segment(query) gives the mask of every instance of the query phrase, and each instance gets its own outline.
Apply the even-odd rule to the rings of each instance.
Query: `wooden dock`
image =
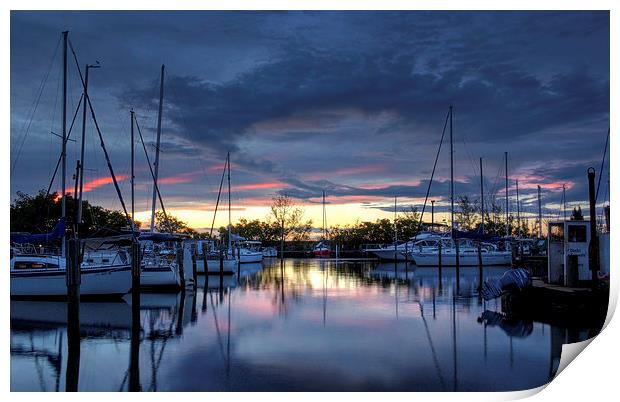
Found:
[[[526,317],[540,322],[565,326],[586,326],[601,327],[604,322],[609,301],[609,289],[592,290],[586,287],[567,287],[545,283],[541,278],[534,278],[531,286],[520,292],[510,292],[502,295],[502,311],[510,315]]]

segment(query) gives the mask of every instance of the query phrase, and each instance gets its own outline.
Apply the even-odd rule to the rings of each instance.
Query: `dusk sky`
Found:
[[[402,208],[423,203],[448,108],[454,105],[455,194],[480,199],[478,158],[483,157],[486,202],[504,203],[504,151],[508,152],[511,212],[516,212],[515,180],[519,179],[519,195],[526,213],[537,212],[536,187],[542,185],[545,216],[557,216],[564,183],[569,207],[587,205],[587,167],[600,168],[609,123],[610,31],[609,12],[217,12],[11,12],[11,198],[18,190],[32,194],[47,187],[61,149],[60,132],[62,31],[67,29],[81,67],[100,61],[102,68],[91,70],[89,92],[125,201],[129,204],[130,130],[129,110],[134,108],[152,160],[154,153],[160,67],[166,65],[160,182],[166,209],[198,229],[210,227],[224,158],[231,151],[233,222],[242,217],[265,219],[273,196],[286,193],[306,208],[304,217],[321,226],[321,191],[326,190],[328,226],[393,216],[394,195]],[[93,122],[87,121],[85,196],[90,202],[117,209],[121,207],[110,181]],[[151,179],[141,145],[136,142],[136,218],[145,222],[150,218]],[[438,211],[449,209],[449,142],[444,142],[431,192]],[[71,123],[81,92],[74,61],[70,58],[68,116]],[[68,188],[73,191],[72,176],[79,153],[79,141],[68,143]],[[608,154],[598,202],[605,201],[609,171]],[[70,137],[80,138],[81,110]],[[223,209],[215,225],[226,225],[227,215]],[[57,178],[52,189],[61,189]]]

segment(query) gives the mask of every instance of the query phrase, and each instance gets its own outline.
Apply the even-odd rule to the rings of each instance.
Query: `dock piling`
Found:
[[[141,251],[138,241],[134,241],[131,248],[132,256],[132,307],[132,322],[131,326],[130,357],[129,388],[129,392],[137,392],[141,391],[140,381],[139,360],[141,326],[140,321],[140,291]]]
[[[480,292],[482,288],[483,278],[483,269],[482,256],[482,252],[481,241],[479,241],[477,245],[478,259],[479,276],[478,283],[478,292]]]
[[[177,262],[179,273],[181,285],[181,289],[185,289],[186,284],[185,280],[184,259],[184,249],[182,243],[181,246],[177,245],[176,250],[177,250],[176,255]]]
[[[190,244],[191,254],[192,271],[193,283],[193,287],[196,288],[197,286],[197,244],[194,242]]]
[[[69,239],[67,242],[67,266],[66,273],[67,295],[67,334],[68,342],[67,347],[68,351],[65,388],[66,392],[77,392],[78,390],[80,359],[80,319],[79,315],[80,307],[80,285],[81,281],[80,270],[79,239]]]
[[[595,168],[589,167],[587,173],[588,173],[589,195],[590,217],[590,237],[589,254],[590,260],[589,262],[591,271],[592,287],[595,290],[598,286],[599,258],[599,250],[596,220],[596,206],[595,183]]]

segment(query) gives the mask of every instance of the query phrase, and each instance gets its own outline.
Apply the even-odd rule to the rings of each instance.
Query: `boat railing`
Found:
[[[111,250],[96,250],[86,251],[82,259],[81,268],[88,268],[104,266],[126,265],[131,262],[130,257],[126,250],[122,248]]]
[[[37,245],[29,243],[13,243],[11,246],[11,250],[12,254],[17,255],[35,255],[39,256],[52,255],[60,255],[60,249],[55,246],[41,245]]]

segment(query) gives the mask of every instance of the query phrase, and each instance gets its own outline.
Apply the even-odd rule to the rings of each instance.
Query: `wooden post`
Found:
[[[132,243],[131,253],[132,261],[132,294],[135,293],[140,294],[140,287],[141,263],[140,246],[137,240]]]
[[[223,287],[223,283],[224,263],[224,257],[223,250],[220,246],[220,253],[219,272],[219,282],[220,292],[222,291]]]
[[[184,251],[183,244],[181,243],[177,243],[176,250],[176,256],[179,273],[180,277],[181,287],[184,290],[186,285],[185,280],[184,261],[183,263],[184,257]]]
[[[191,244],[192,269],[193,283],[193,287],[196,288],[197,286],[197,245],[195,242]]]
[[[479,240],[477,249],[478,253],[478,258],[479,276],[478,291],[480,292],[482,288],[483,274],[482,252],[481,242]]]
[[[141,391],[140,381],[139,360],[141,326],[140,321],[140,279],[141,263],[140,246],[138,242],[134,241],[132,245],[132,323],[131,327],[130,360],[129,387],[129,392],[137,392]]]
[[[240,249],[238,245],[237,250],[237,277],[239,277],[240,273],[241,260],[240,253]]]
[[[65,391],[74,392],[78,391],[80,360],[80,321],[79,317],[80,289],[80,272],[79,241],[76,239],[69,239],[67,243],[67,267],[66,272],[67,294],[67,326],[68,348]]]
[[[405,244],[405,264],[407,265],[409,261],[408,260],[408,240]]]
[[[595,172],[594,168],[590,167],[587,172],[588,173],[589,191],[590,217],[590,233],[589,256],[589,261],[591,273],[592,288],[596,289],[598,286],[599,258],[599,248],[596,224],[597,224],[596,217],[596,206],[595,183],[594,185],[595,177]]]
[[[460,257],[459,244],[458,239],[455,239],[455,253],[456,273],[456,281],[457,293],[459,293],[460,289]]]
[[[208,275],[208,270],[207,245],[204,243],[202,243],[202,248],[204,267],[204,274],[207,275]]]
[[[441,288],[441,265],[441,246],[442,248],[441,240],[439,240],[439,243],[437,247],[437,264],[439,268],[439,288]]]

